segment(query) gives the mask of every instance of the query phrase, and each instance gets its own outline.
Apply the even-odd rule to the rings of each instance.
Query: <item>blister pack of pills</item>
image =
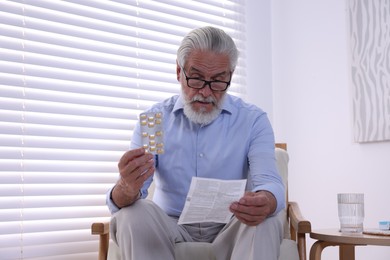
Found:
[[[163,131],[163,116],[162,112],[148,112],[146,113],[140,113],[140,119],[141,133],[143,148],[148,152],[154,154],[164,154]]]

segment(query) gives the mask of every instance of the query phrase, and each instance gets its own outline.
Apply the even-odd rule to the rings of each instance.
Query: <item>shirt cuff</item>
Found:
[[[115,186],[113,186],[106,194],[106,205],[108,206],[109,210],[111,213],[112,214],[113,214],[119,211],[120,210],[119,206],[118,208],[114,202],[113,203],[112,196],[112,192]]]
[[[279,187],[276,185],[267,184],[265,185],[258,186],[253,189],[253,192],[260,191],[262,190],[267,191],[273,194],[276,199],[277,203],[277,205],[275,211],[269,216],[274,216],[276,215],[282,210],[286,207],[285,194],[284,189],[283,187]]]

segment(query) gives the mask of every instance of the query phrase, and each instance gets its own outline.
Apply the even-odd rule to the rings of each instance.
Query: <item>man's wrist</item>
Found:
[[[131,195],[127,192],[126,187],[118,183],[117,183],[112,190],[110,196],[111,201],[119,208],[121,208],[132,205],[135,202],[141,197],[141,193],[139,190],[135,195]]]
[[[270,192],[266,190],[259,190],[255,192],[257,193],[261,193],[265,195],[268,199],[270,203],[270,212],[269,216],[273,215],[275,212],[277,208],[277,201],[275,196]]]

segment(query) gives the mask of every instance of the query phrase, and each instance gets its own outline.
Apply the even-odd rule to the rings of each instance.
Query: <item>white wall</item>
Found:
[[[251,37],[270,37],[270,45],[264,44],[266,50],[258,50],[257,54],[248,53],[258,58],[248,61],[248,68],[262,68],[267,65],[272,67],[272,94],[265,90],[266,98],[259,85],[250,85],[252,96],[260,97],[255,103],[267,111],[269,104],[265,99],[272,100],[271,118],[275,131],[277,141],[287,142],[290,156],[289,177],[290,199],[298,201],[305,217],[311,221],[313,229],[338,227],[336,193],[341,192],[365,192],[365,227],[377,227],[378,220],[390,220],[390,142],[384,142],[360,144],[353,142],[348,48],[347,5],[346,0],[262,0],[258,1],[248,1],[247,15],[250,22],[247,31]],[[356,260],[366,259],[385,260],[390,259],[390,247],[356,247]],[[269,22],[265,20],[267,16],[259,17],[265,11],[258,8],[268,8],[269,4],[271,9],[271,32],[258,25],[263,22],[268,26]],[[332,247],[324,250],[323,260],[337,259],[337,248]],[[272,59],[260,66],[256,65],[261,59],[261,55],[272,51]],[[309,239],[309,248],[314,241]],[[259,82],[268,84],[270,80]],[[251,48],[247,51],[256,51]]]
[[[272,121],[273,115],[273,102],[272,98],[273,94],[272,83],[272,72],[271,31],[271,2],[267,0],[248,0],[246,3],[246,21],[248,25],[247,30],[247,38],[246,55],[248,63],[247,64],[247,76],[246,80],[249,87],[247,90],[247,101],[258,105],[266,112]]]

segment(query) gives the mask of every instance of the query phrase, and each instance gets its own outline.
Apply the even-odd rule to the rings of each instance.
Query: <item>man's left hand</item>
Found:
[[[255,226],[261,223],[270,215],[275,211],[277,203],[275,198],[273,194],[267,191],[260,191],[256,192],[246,192],[244,196],[237,202],[231,203],[230,210],[241,222],[250,226]]]

